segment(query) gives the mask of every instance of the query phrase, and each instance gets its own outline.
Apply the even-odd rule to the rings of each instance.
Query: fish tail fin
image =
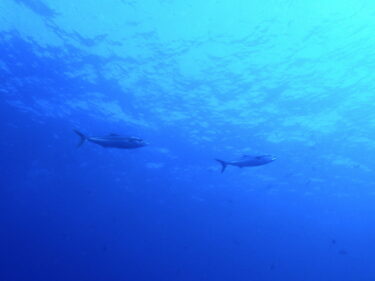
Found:
[[[228,163],[224,161],[219,159],[214,159],[222,165],[221,172],[222,174],[224,172],[228,164]]]
[[[79,147],[87,140],[87,136],[82,133],[79,131],[74,129],[73,131],[80,137],[80,141],[77,146],[78,147]]]

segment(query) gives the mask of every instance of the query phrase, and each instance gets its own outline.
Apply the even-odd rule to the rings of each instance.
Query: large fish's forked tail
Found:
[[[86,136],[82,133],[79,131],[74,129],[73,131],[80,137],[80,141],[77,146],[78,147],[79,147],[87,140],[87,136]]]
[[[221,172],[222,174],[224,172],[228,164],[228,163],[224,161],[219,159],[214,159],[217,161],[222,165]]]

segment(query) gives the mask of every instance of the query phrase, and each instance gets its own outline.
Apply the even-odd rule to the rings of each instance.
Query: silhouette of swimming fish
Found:
[[[228,165],[236,166],[241,168],[246,167],[260,166],[263,165],[267,164],[276,160],[276,157],[275,157],[271,155],[261,155],[257,156],[253,155],[243,155],[239,160],[231,161],[226,161],[218,159],[214,159],[217,161],[222,165],[221,173],[223,173]]]
[[[147,145],[147,143],[142,139],[137,137],[133,137],[123,136],[116,134],[110,134],[106,136],[87,136],[77,130],[73,130],[80,138],[80,142],[78,143],[78,147],[80,147],[85,141],[89,141],[93,143],[97,144],[103,147],[110,147],[115,148],[130,149],[139,148]]]

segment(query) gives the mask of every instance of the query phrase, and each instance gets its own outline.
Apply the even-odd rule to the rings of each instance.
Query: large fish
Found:
[[[263,165],[267,164],[276,160],[276,157],[275,157],[271,155],[261,155],[257,156],[253,155],[243,155],[239,160],[231,161],[225,161],[218,159],[214,159],[217,161],[222,165],[221,173],[223,173],[228,165],[236,166],[241,168],[246,167],[260,166]]]
[[[147,145],[147,144],[143,139],[136,137],[131,137],[123,136],[115,134],[110,134],[106,136],[100,136],[96,137],[92,136],[87,136],[77,130],[73,130],[79,137],[80,135],[80,141],[78,145],[78,147],[82,145],[85,141],[89,141],[102,146],[105,147],[119,148],[126,149],[130,149],[139,148]]]

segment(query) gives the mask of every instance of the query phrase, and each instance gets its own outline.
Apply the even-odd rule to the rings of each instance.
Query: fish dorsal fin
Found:
[[[110,132],[109,136],[121,136],[119,134],[111,133]]]

